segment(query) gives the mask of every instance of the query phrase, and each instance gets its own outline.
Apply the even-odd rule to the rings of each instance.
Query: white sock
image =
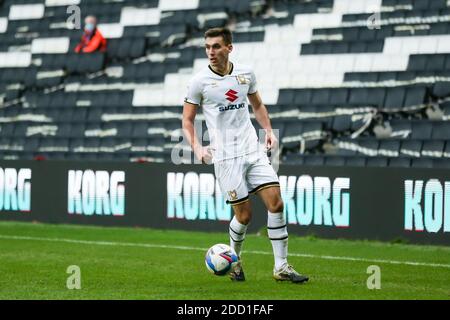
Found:
[[[286,220],[283,212],[279,213],[274,213],[268,212],[268,235],[271,241],[273,249],[275,262],[275,269],[279,270],[287,265],[288,240],[288,236]]]
[[[245,238],[245,236],[247,229],[247,225],[242,224],[237,220],[235,216],[234,216],[230,223],[229,229],[230,241],[230,246],[234,249],[238,256],[239,257],[240,257],[242,245]]]

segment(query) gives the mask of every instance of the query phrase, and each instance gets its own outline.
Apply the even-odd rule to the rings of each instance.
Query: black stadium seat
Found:
[[[389,159],[389,163],[388,166],[391,167],[409,168],[411,165],[411,159],[402,157],[403,158],[393,158]]]
[[[440,98],[449,97],[450,95],[450,83],[448,82],[437,82],[433,87],[433,95]]]
[[[353,88],[355,89],[350,89],[349,100],[348,102],[353,105],[366,105],[369,95],[369,89],[367,88]]]
[[[29,125],[25,123],[16,123],[18,124],[13,124],[11,129],[9,130],[13,129],[13,133],[14,137],[25,137],[27,133],[27,129]]]
[[[450,123],[446,122],[436,122],[438,123],[433,123],[432,134],[432,139],[438,139],[445,140],[450,139]]]
[[[432,159],[420,158],[413,158],[412,161],[412,167],[417,168],[433,168],[433,161]]]
[[[331,157],[326,157],[325,160],[324,165],[329,166],[344,166],[345,164],[345,158],[343,157],[333,156]]]
[[[390,111],[400,110],[403,108],[405,99],[405,88],[401,87],[397,87],[399,88],[391,88],[387,89],[386,97],[385,100],[383,108]]]
[[[145,123],[137,123],[133,125],[132,132],[132,136],[138,138],[142,138],[147,137],[149,136],[148,131],[149,127],[148,123],[144,122]]]
[[[421,140],[430,139],[431,137],[433,128],[433,124],[430,122],[414,122],[412,126],[411,139],[423,139]]]
[[[311,102],[312,104],[321,105],[327,104],[329,102],[330,94],[330,90],[328,89],[317,89],[312,92],[312,98]]]
[[[304,159],[303,164],[306,166],[322,166],[325,164],[325,160],[323,156],[310,156],[312,157],[306,156]]]
[[[279,95],[277,105],[285,105],[289,106],[293,104],[294,102],[295,91],[291,89],[281,89]]]
[[[302,155],[298,153],[288,153],[282,158],[283,163],[288,164],[304,165],[304,155]]]
[[[362,167],[366,166],[366,160],[364,157],[356,156],[354,157],[350,157],[346,158],[346,166],[355,167]]]
[[[302,136],[303,130],[303,125],[300,123],[288,123],[285,127],[285,129],[283,137],[281,138],[281,142],[284,147],[290,149],[299,149],[300,147],[300,142],[304,140]]]
[[[419,71],[426,70],[427,60],[428,62],[428,56],[426,55],[411,55],[409,58],[408,66],[408,70],[411,71]]]
[[[421,154],[422,146],[422,142],[417,140],[410,140],[408,141],[403,141],[401,145],[400,151],[400,155],[404,157],[419,158]]]
[[[445,145],[445,141],[424,141],[422,149],[422,157],[427,157],[438,158],[442,157],[443,150]]]
[[[347,104],[349,92],[349,89],[345,88],[338,88],[340,89],[336,89],[330,90],[330,93],[329,102],[335,105],[343,105]]]
[[[7,137],[12,137],[14,134],[15,128],[15,124],[11,123],[5,123],[0,125],[0,132],[2,136]]]
[[[368,104],[377,108],[379,108],[382,106],[385,99],[386,93],[386,89],[382,88],[371,88],[368,93],[367,100],[367,104]]]
[[[444,169],[450,169],[450,159],[440,158],[442,159],[433,159],[433,168]]]
[[[442,54],[436,54],[434,55],[430,55],[430,56],[426,64],[425,70],[428,71],[434,72],[439,71],[441,71],[445,69],[445,65],[446,55]]]
[[[410,87],[406,89],[406,93],[404,105],[405,107],[409,107],[422,105],[425,101],[426,91],[426,87],[422,86],[417,86],[413,87]]]
[[[389,140],[385,141],[381,141],[379,146],[378,153],[378,154],[383,156],[386,157],[398,157],[399,155],[400,145],[400,141],[392,140]]]
[[[366,166],[369,167],[387,167],[388,165],[388,158],[380,157],[371,157],[366,159]]]
[[[296,90],[294,93],[294,99],[293,103],[296,105],[300,105],[302,104],[306,105],[310,103],[311,102],[312,94],[312,90],[307,89],[304,89],[300,90]]]

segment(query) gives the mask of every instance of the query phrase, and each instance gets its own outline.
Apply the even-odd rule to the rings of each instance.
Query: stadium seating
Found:
[[[283,163],[317,166],[334,166],[450,167],[450,7],[446,0],[318,0],[314,1],[288,0],[259,1],[253,0],[232,0],[224,2],[209,0],[125,0],[118,2],[103,0],[5,0],[0,2],[0,157],[6,159],[72,159],[169,162],[172,153],[183,147],[180,136],[182,104],[187,84],[192,75],[207,63],[202,43],[204,30],[217,26],[230,26],[234,31],[235,47],[230,60],[251,65],[255,69],[259,90],[269,110],[275,128],[279,129]],[[108,40],[108,52],[82,55],[72,53],[82,31],[72,28],[67,8],[72,4],[80,8],[82,22],[87,14],[97,15],[102,32]]]

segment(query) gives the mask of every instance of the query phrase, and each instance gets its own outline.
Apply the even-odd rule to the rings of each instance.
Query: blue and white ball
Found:
[[[216,275],[222,276],[227,274],[231,271],[234,266],[238,261],[238,257],[235,251],[229,246],[225,244],[216,244],[209,249],[206,254],[205,259],[206,266],[208,270],[212,273]]]

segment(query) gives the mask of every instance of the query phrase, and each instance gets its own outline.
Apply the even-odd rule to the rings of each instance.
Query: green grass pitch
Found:
[[[207,271],[204,262],[204,255],[207,248],[216,243],[228,243],[228,233],[212,233],[159,230],[132,228],[106,228],[85,226],[36,224],[29,223],[0,222],[0,299],[278,299],[450,299],[450,247],[424,246],[363,241],[329,240],[291,236],[289,241],[290,261],[297,270],[310,276],[310,282],[302,285],[275,282],[271,277],[273,264],[271,245],[266,236],[248,234],[244,245],[243,260],[247,281],[243,283],[233,283],[226,277],[214,276]],[[72,265],[79,266],[81,271],[81,290],[68,290],[66,284],[68,277],[67,268]],[[367,285],[369,265],[379,265],[381,273],[381,289],[368,290]]]

